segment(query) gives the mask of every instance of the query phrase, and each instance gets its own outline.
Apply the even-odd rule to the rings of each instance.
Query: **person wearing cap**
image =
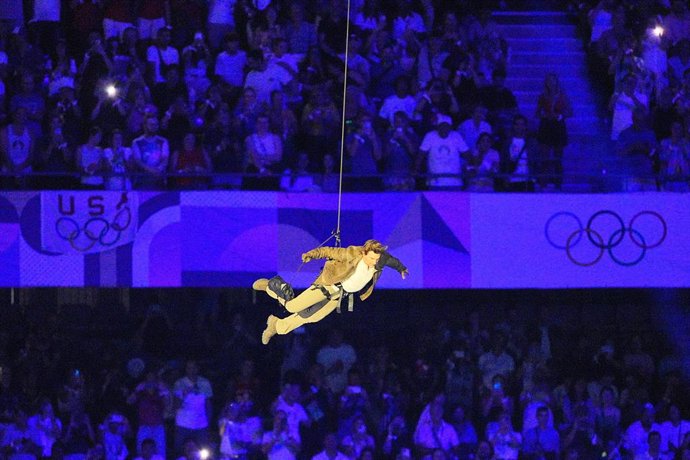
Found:
[[[381,242],[372,239],[359,246],[350,246],[346,248],[334,247],[319,247],[302,254],[302,261],[305,263],[315,259],[327,259],[323,269],[313,284],[296,297],[290,285],[278,275],[270,279],[261,278],[253,283],[253,290],[264,291],[270,296],[278,300],[291,315],[281,319],[273,315],[269,315],[266,328],[262,335],[262,343],[266,345],[274,334],[284,335],[304,324],[318,322],[338,308],[343,298],[348,297],[351,305],[352,299],[351,295],[360,292],[360,299],[365,300],[370,296],[385,267],[391,267],[400,273],[402,278],[406,278],[408,271],[401,261],[390,254]]]
[[[427,182],[429,189],[459,189],[464,184],[461,175],[466,156],[469,152],[469,148],[460,134],[452,129],[452,120],[448,115],[436,114],[436,129],[429,132],[425,135],[422,141],[416,163],[417,172],[421,170],[422,163],[426,160],[427,166],[427,172],[430,176]]]

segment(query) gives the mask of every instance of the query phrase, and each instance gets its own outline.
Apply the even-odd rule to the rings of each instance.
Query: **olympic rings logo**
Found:
[[[639,212],[630,219],[626,226],[622,217],[614,211],[608,210],[601,210],[594,213],[588,220],[586,227],[575,213],[563,211],[553,214],[546,222],[544,231],[546,239],[550,245],[557,249],[565,251],[568,258],[573,264],[584,267],[592,266],[599,262],[605,253],[618,265],[627,267],[637,265],[642,261],[649,250],[659,247],[666,239],[668,232],[667,223],[658,212],[647,210]],[[594,246],[593,256],[587,260],[579,260],[573,253],[573,249],[581,242]],[[659,229],[656,235],[644,235],[639,226],[634,227],[643,219],[652,219]],[[623,243],[627,234],[629,240],[638,250],[633,256],[624,258],[616,248]],[[602,220],[612,219],[616,226],[614,230],[607,234],[601,229]],[[561,237],[561,241],[555,241],[554,236],[555,228],[567,226]]]
[[[69,242],[72,248],[80,252],[85,252],[90,250],[97,244],[107,248],[116,244],[120,239],[122,232],[128,229],[132,221],[132,215],[129,207],[124,207],[118,211],[110,222],[102,217],[93,217],[89,219],[81,226],[73,219],[69,217],[63,216],[57,219],[55,223],[55,229],[56,233],[60,238]]]

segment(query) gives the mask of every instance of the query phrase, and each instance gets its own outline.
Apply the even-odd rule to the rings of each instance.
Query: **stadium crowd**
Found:
[[[346,180],[345,189],[362,191],[431,189],[524,190],[534,189],[526,174],[561,174],[557,153],[566,141],[564,119],[570,115],[569,103],[553,75],[547,76],[538,116],[543,123],[536,136],[526,130],[527,118],[520,116],[513,93],[504,86],[509,50],[488,6],[472,2],[359,0],[351,3],[346,106],[342,108],[348,10],[346,0],[306,2],[230,0],[123,0],[35,1],[9,0],[0,13],[0,153],[4,188],[218,188],[301,191],[337,189],[336,171],[340,154],[341,120],[345,117],[345,172],[358,178]],[[507,176],[495,182],[486,176],[499,172]]]
[[[682,360],[654,329],[617,322],[602,327],[590,322],[556,324],[521,314],[518,307],[469,310],[458,316],[459,306],[430,313],[413,313],[419,306],[386,305],[386,300],[363,311],[338,316],[263,345],[259,341],[264,305],[252,306],[246,295],[232,294],[232,303],[207,290],[181,309],[158,304],[130,311],[74,305],[62,307],[59,313],[49,308],[4,311],[0,337],[0,454],[7,459],[206,459],[485,459],[669,459],[690,459],[690,423],[688,417],[688,381],[680,376]],[[365,316],[384,309],[400,313],[398,324],[390,325],[390,312],[378,317]],[[409,330],[415,330],[415,340],[409,340]]]
[[[579,2],[581,19],[589,39],[592,78],[609,97],[610,121],[610,138],[621,161],[621,168],[631,177],[637,177],[625,188],[632,190],[652,190],[661,188],[672,191],[688,191],[688,184],[685,179],[690,171],[690,144],[688,132],[690,117],[690,14],[687,1],[665,0],[640,2],[632,1],[603,0],[596,2]]]

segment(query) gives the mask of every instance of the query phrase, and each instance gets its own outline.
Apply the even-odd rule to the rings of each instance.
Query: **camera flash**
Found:
[[[210,452],[208,449],[204,448],[202,449],[200,449],[199,454],[200,459],[203,460],[207,460],[210,456]]]
[[[117,88],[113,85],[108,85],[106,88],[106,93],[108,97],[114,98],[117,94]]]
[[[664,28],[663,27],[658,25],[653,30],[654,35],[658,37],[660,37],[662,36],[664,32]]]

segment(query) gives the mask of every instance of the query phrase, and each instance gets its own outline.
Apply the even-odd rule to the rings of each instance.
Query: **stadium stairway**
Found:
[[[537,99],[542,90],[545,74],[552,71],[558,74],[562,86],[573,104],[573,117],[567,120],[567,124],[570,143],[564,151],[564,178],[562,191],[567,192],[584,192],[597,191],[604,181],[606,172],[614,169],[610,163],[616,160],[610,155],[608,119],[602,117],[602,101],[598,98],[588,78],[586,56],[582,41],[571,18],[565,11],[500,11],[493,14],[510,49],[506,86],[514,92],[518,102],[519,110],[530,119],[531,125],[535,130],[539,122],[535,118]]]

